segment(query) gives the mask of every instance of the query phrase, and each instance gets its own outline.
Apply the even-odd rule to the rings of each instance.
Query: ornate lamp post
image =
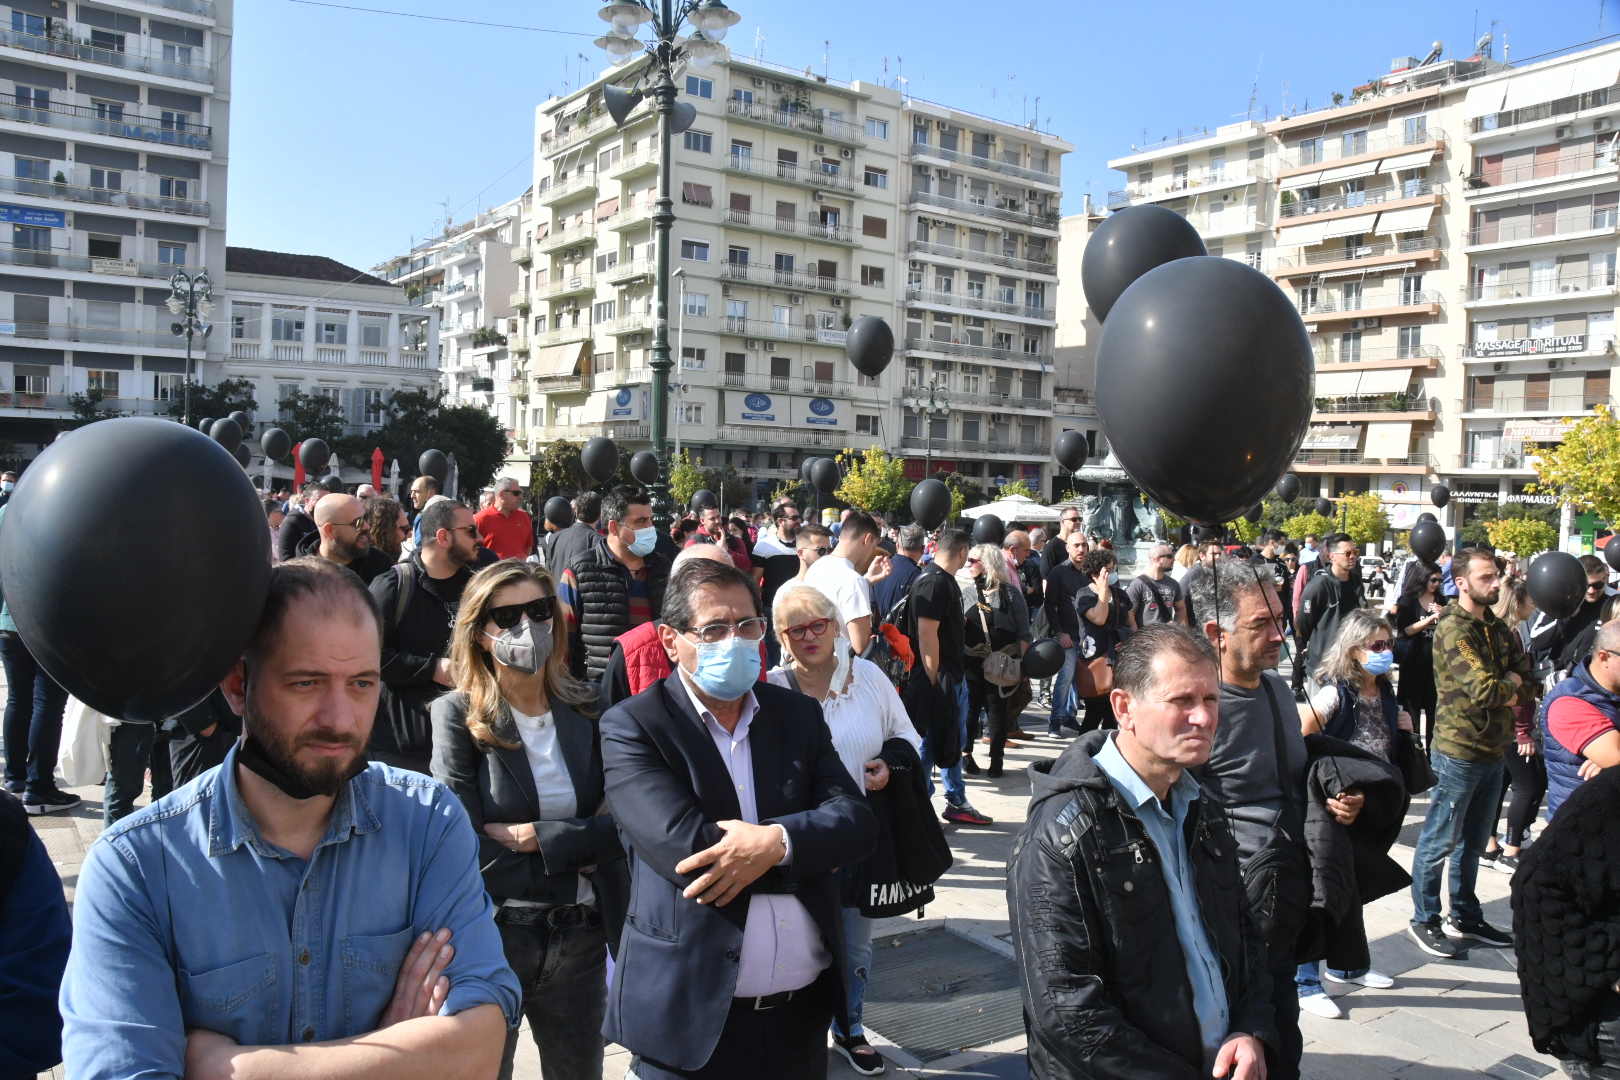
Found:
[[[931,460],[932,438],[932,418],[937,415],[942,416],[948,414],[951,396],[947,386],[941,384],[936,373],[928,384],[906,387],[902,401],[905,407],[916,410],[923,419],[925,430],[925,477],[932,476]]]
[[[191,389],[194,378],[192,350],[194,337],[201,335],[205,344],[213,326],[206,322],[213,312],[212,283],[205,270],[200,270],[193,276],[182,269],[176,269],[171,278],[171,295],[166,301],[168,309],[180,319],[170,325],[174,336],[186,338],[186,378],[184,390],[184,424],[191,426]]]

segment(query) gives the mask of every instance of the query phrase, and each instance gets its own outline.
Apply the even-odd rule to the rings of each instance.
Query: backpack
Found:
[[[912,635],[910,603],[910,587],[905,594],[899,598],[882,618],[877,621],[867,645],[860,657],[876,664],[896,689],[904,686],[912,663],[911,659],[896,654],[883,628],[887,626],[893,627],[899,635],[910,639]]]

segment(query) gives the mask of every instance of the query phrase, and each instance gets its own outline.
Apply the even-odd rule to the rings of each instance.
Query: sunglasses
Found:
[[[807,546],[799,550],[814,552],[819,557],[825,557],[831,550],[829,547],[813,547]]]
[[[1364,644],[1363,649],[1368,652],[1386,652],[1392,649],[1392,641],[1388,639],[1380,639]]]
[[[489,608],[486,617],[502,630],[510,629],[518,625],[522,617],[527,615],[531,623],[547,622],[553,617],[555,609],[555,599],[551,597],[543,597],[522,604],[506,605]]]
[[[1428,579],[1428,584],[1439,584],[1444,580],[1440,577],[1432,577]]]
[[[1588,592],[1595,590],[1601,590],[1605,588],[1606,584],[1605,582],[1590,582],[1587,587]]]
[[[803,641],[809,636],[819,637],[823,635],[829,627],[831,620],[824,618],[819,618],[806,624],[788,627],[788,633],[791,639],[797,641]]]

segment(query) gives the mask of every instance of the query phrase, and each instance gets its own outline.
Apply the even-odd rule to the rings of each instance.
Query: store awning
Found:
[[[1318,372],[1315,381],[1315,395],[1319,397],[1331,397],[1352,396],[1358,393],[1362,372],[1357,371]]]
[[[1431,149],[1422,151],[1403,154],[1385,158],[1379,163],[1378,172],[1388,174],[1403,170],[1424,166],[1431,162],[1434,156],[1434,151]]]
[[[616,196],[601,201],[597,204],[596,213],[596,221],[602,221],[608,219],[618,212],[620,203],[620,198]]]
[[[1368,425],[1364,453],[1364,457],[1381,459],[1404,458],[1409,454],[1412,425],[1410,421],[1372,423]]]
[[[1319,372],[1316,377],[1315,392],[1316,397],[1343,397],[1399,393],[1407,389],[1411,380],[1412,369],[1362,370]]]
[[[1436,208],[1433,203],[1427,205],[1382,212],[1377,225],[1371,231],[1379,235],[1388,235],[1401,233],[1422,231],[1427,228]]]
[[[1364,394],[1392,394],[1404,392],[1409,388],[1412,377],[1412,368],[1373,370],[1363,372],[1359,393]]]
[[[1506,440],[1517,440],[1527,442],[1554,442],[1563,440],[1576,421],[1566,419],[1554,421],[1505,421],[1502,438]]]
[[[1328,222],[1308,221],[1298,225],[1289,225],[1285,223],[1279,238],[1279,245],[1313,246],[1323,242]]]
[[[1346,180],[1374,175],[1378,168],[1377,158],[1357,163],[1324,169],[1319,175],[1317,183],[1341,182]]]
[[[1363,425],[1356,425],[1326,425],[1314,426],[1309,429],[1302,445],[1302,449],[1337,450],[1354,450],[1358,447]]]
[[[1365,234],[1372,231],[1378,215],[1377,210],[1334,220],[1327,223],[1323,239],[1332,239],[1348,236]]]
[[[579,373],[580,364],[588,353],[589,342],[573,342],[566,344],[548,347],[540,350],[532,365],[532,370],[540,377],[572,376]]]

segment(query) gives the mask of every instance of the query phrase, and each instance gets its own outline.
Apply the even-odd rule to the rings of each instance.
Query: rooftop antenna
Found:
[[[755,59],[762,59],[765,41],[765,37],[762,31],[762,27],[757,25],[755,39]]]
[[[1282,115],[1286,115],[1288,111],[1287,96],[1290,83],[1285,81],[1282,86]]]
[[[823,57],[824,65],[824,79],[828,74],[828,67],[830,48],[830,40],[824,40],[824,53]]]
[[[1263,61],[1263,55],[1262,53],[1258,61],[1248,106],[1245,116],[1245,120],[1251,120],[1254,106],[1255,105],[1258,92],[1258,82]]]

